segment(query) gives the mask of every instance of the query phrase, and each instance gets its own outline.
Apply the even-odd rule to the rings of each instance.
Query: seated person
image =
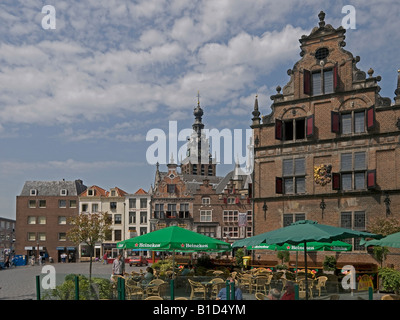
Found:
[[[295,300],[295,295],[294,286],[293,282],[289,281],[288,281],[285,286],[284,289],[286,290],[284,294],[282,296],[280,300]]]
[[[142,284],[147,285],[152,279],[153,281],[154,276],[154,272],[152,268],[151,267],[147,267],[146,269],[146,273],[144,274]]]
[[[280,300],[281,294],[276,288],[272,288],[274,289],[271,289],[267,297],[268,300]]]
[[[230,283],[236,282],[235,283],[235,300],[243,300],[242,292],[240,288],[237,285],[237,284],[238,283],[231,278],[226,279],[230,281]],[[216,299],[217,300],[227,300],[226,293],[226,287],[225,287],[220,290]]]
[[[182,276],[186,276],[190,273],[190,269],[189,269],[188,265],[184,265],[184,267],[181,273]]]

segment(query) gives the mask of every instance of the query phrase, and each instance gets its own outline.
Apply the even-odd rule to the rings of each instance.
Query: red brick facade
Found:
[[[375,77],[371,68],[367,74],[356,67],[359,58],[344,49],[345,30],[341,27],[336,29],[324,22],[324,14],[320,16],[320,26],[314,28],[310,35],[300,38],[301,58],[288,73],[290,80],[283,88],[277,87],[277,94],[272,96],[271,114],[260,117],[257,99],[254,107],[252,127],[255,141],[254,190],[255,212],[254,235],[282,227],[300,219],[316,220],[320,223],[366,231],[375,218],[388,216],[400,219],[400,163],[399,145],[400,129],[398,122],[400,115],[400,100],[393,104],[389,98],[382,98],[379,94],[379,76]],[[336,253],[338,264],[377,264],[377,260],[354,240],[352,253]],[[311,254],[309,259],[317,266],[321,267],[325,253]],[[261,259],[278,262],[275,252],[263,251]],[[397,255],[390,254],[386,262],[400,267],[400,260]],[[266,217],[262,208],[265,202],[268,208]],[[396,249],[389,249],[395,254]]]
[[[79,179],[76,181],[54,181],[42,182],[40,181],[26,182],[21,193],[16,199],[16,243],[15,250],[17,255],[27,255],[28,258],[33,255],[38,259],[38,253],[47,259],[51,257],[56,262],[61,262],[60,256],[62,253],[71,254],[72,261],[76,261],[78,257],[77,245],[67,240],[66,234],[70,227],[68,223],[68,218],[78,215],[79,206],[78,193],[82,191],[86,188]]]

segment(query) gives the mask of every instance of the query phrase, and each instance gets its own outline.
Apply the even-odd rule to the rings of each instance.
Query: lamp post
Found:
[[[264,203],[262,207],[262,209],[264,213],[264,220],[266,220],[266,213],[268,209],[268,207],[266,203],[266,201],[264,201]]]
[[[390,208],[391,200],[388,193],[386,195],[386,199],[385,197],[384,202],[386,206],[386,217],[388,217],[391,213]]]
[[[320,207],[322,211],[322,220],[324,216],[324,211],[326,208],[326,204],[324,200],[324,199],[323,197],[320,203]]]

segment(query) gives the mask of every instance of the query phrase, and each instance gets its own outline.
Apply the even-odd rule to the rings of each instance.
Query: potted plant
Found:
[[[333,256],[325,256],[323,263],[323,267],[324,273],[329,274],[334,274],[334,273],[336,269],[336,258]]]

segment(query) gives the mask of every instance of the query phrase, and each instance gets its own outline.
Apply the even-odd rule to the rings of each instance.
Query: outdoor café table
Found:
[[[201,281],[203,282],[199,282],[205,287],[206,291],[206,300],[211,300],[211,294],[213,283],[210,281]]]

